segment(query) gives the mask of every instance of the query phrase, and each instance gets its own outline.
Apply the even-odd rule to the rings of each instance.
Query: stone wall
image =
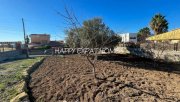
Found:
[[[124,47],[118,46],[114,48],[114,53],[119,54],[130,54],[130,51],[126,48],[128,47]]]
[[[146,43],[144,43],[139,46],[142,48],[146,48],[144,47],[151,46],[153,49],[158,50],[160,48],[164,48],[162,47],[166,48],[164,49],[170,51],[174,51],[174,49],[175,45],[170,43],[164,43],[164,44],[163,46],[163,43],[159,43],[153,44],[152,43],[149,45]],[[178,43],[177,46],[177,51],[180,51],[180,43]]]
[[[23,55],[21,50],[16,50],[12,51],[0,52],[0,62],[3,61],[7,60],[14,59],[21,57]]]
[[[119,54],[130,54],[135,55],[141,57],[149,58],[154,59],[161,59],[167,62],[171,62],[180,63],[180,51],[166,50],[162,52],[161,50],[155,50],[151,49],[151,51],[144,48],[135,48],[121,47],[117,47],[115,48],[114,49],[114,53]]]

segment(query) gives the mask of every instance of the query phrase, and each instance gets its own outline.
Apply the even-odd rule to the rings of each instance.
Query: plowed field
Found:
[[[92,68],[87,59],[84,57],[76,55],[71,55],[64,58],[56,56],[46,58],[43,64],[31,75],[32,79],[29,85],[32,92],[33,100],[39,102],[60,102],[64,101],[71,102],[127,102],[167,102],[165,101],[173,102],[180,101],[180,75],[178,74],[167,72],[166,71],[148,70],[140,67],[130,66],[125,66],[121,64],[108,61],[97,61],[96,66],[96,72],[97,78],[94,78],[92,72]]]

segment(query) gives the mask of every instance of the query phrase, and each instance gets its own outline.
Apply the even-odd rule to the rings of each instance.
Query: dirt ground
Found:
[[[125,66],[121,64],[108,61],[97,61],[96,66],[96,72],[97,78],[94,78],[92,72],[92,68],[88,61],[85,57],[79,56],[78,55],[74,56],[71,55],[64,58],[56,56],[52,57],[48,57],[40,67],[32,74],[32,78],[29,86],[30,86],[32,92],[33,100],[39,102],[70,102],[180,102],[180,74],[177,74],[164,71],[152,70],[148,70],[140,67],[130,66]]]

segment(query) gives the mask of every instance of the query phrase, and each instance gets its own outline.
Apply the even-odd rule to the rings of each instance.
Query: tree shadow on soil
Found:
[[[102,78],[104,79],[96,77],[96,79],[100,80],[102,80],[98,82],[104,81],[102,82],[112,82],[116,84],[122,84],[122,87],[121,85],[120,90],[121,90],[125,88],[130,88],[140,91],[137,93],[135,93],[130,96],[133,97],[140,96],[144,93],[145,94],[147,94],[161,100],[162,100],[166,101],[164,100],[168,101],[166,100],[171,101],[176,101],[172,98],[164,98],[160,97],[158,93],[145,90],[142,89],[135,86],[132,82],[128,83],[126,83],[119,81],[113,80],[115,81],[109,80],[106,78]]]
[[[113,63],[115,63],[121,65],[125,68],[136,68],[150,70],[162,71],[164,72],[173,73],[180,74],[180,68],[178,68],[179,64],[171,63],[169,63],[161,61],[155,61],[151,59],[147,58],[137,57],[139,56],[130,55],[114,54],[107,54],[105,55],[98,55],[98,60],[109,61]]]

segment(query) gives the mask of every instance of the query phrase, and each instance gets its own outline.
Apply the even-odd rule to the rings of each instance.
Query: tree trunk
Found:
[[[97,59],[97,55],[96,54],[93,60],[93,61],[89,59],[89,55],[87,55],[87,58],[92,67],[92,71],[95,79],[96,77],[96,70],[95,63]]]

